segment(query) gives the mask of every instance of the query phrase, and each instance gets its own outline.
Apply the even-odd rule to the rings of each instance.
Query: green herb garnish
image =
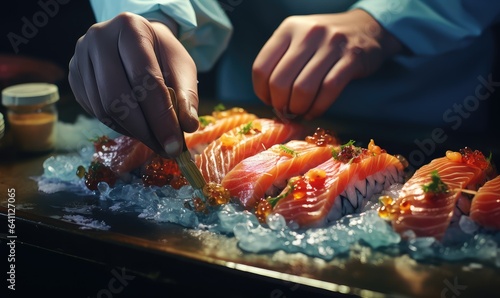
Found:
[[[226,108],[222,103],[217,104],[214,108],[214,111],[217,112],[223,111],[227,109]]]
[[[198,118],[202,128],[207,126],[213,122],[213,121],[205,116],[202,116],[198,117]]]
[[[431,182],[422,186],[423,191],[426,193],[440,194],[444,194],[449,192],[449,188],[448,187],[441,179],[437,171],[438,170],[435,170],[431,172]]]
[[[242,127],[242,129],[237,133],[242,134],[247,134],[251,131],[253,127],[252,126],[253,121],[250,122]]]
[[[350,140],[350,141],[342,145],[341,145],[339,149],[332,149],[332,156],[334,159],[344,163],[351,163],[355,158],[359,156],[362,152],[361,148],[354,146],[355,141],[354,140]]]
[[[280,150],[281,150],[287,154],[292,155],[293,157],[297,156],[297,153],[292,149],[280,144],[279,146]]]
[[[284,193],[275,197],[269,197],[266,199],[273,208],[274,208],[277,203],[277,202],[286,197],[293,192],[294,188],[293,180],[288,183],[289,187],[289,189]]]

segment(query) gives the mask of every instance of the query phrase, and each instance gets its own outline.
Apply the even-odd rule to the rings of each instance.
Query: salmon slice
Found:
[[[154,152],[148,147],[141,142],[133,138],[126,136],[120,136],[114,139],[110,139],[102,138],[95,143],[95,152],[93,158],[107,166],[114,172],[118,174],[124,174],[142,166],[152,156]]]
[[[106,139],[109,141],[103,146],[97,145],[94,158],[102,162],[118,174],[128,173],[140,167],[150,160],[154,154],[152,150],[137,139],[126,136],[121,136],[112,140]],[[205,123],[200,125],[200,129],[193,133],[185,133],[186,144],[189,149],[195,151],[200,149],[196,146],[203,146],[213,141],[225,132],[232,129],[237,126],[248,122],[257,118],[255,115],[251,114],[240,108],[234,108],[229,110],[213,112],[211,116],[201,116],[200,119],[205,119]]]
[[[288,224],[292,222],[300,228],[320,227],[325,225],[329,222],[340,218],[345,215],[359,212],[366,201],[371,199],[374,194],[380,193],[394,183],[402,183],[404,179],[404,166],[398,157],[389,154],[384,151],[375,155],[368,150],[356,160],[349,159],[348,163],[335,158],[331,158],[294,180],[293,184],[289,184],[282,192],[283,198],[278,201],[271,213],[282,215]]]
[[[478,189],[477,193],[474,197],[471,204],[470,218],[481,226],[496,229],[500,229],[500,175],[491,180],[487,181],[483,186]]]
[[[246,158],[254,155],[276,144],[280,144],[293,139],[301,139],[305,136],[303,127],[297,124],[285,124],[276,120],[266,119],[256,119],[246,124],[243,124],[225,133],[215,141],[209,144],[205,149],[202,154],[196,156],[196,164],[200,169],[206,181],[220,183],[229,171],[242,160]]]
[[[245,208],[250,209],[255,207],[255,203],[261,198],[267,195],[273,195],[286,186],[286,181],[291,177],[299,175],[331,158],[333,146],[329,145],[319,146],[313,143],[299,140],[292,140],[283,145],[279,144],[273,146],[268,149],[243,160],[234,167],[222,180],[221,184],[230,191],[231,196],[238,198]]]
[[[391,205],[389,212],[393,227],[400,234],[410,230],[414,232],[417,237],[434,237],[438,240],[442,238],[450,223],[454,214],[460,210],[455,209],[460,200],[468,200],[465,193],[459,190],[466,189],[477,190],[486,180],[491,168],[489,163],[479,151],[473,151],[466,148],[456,152],[449,151],[445,157],[437,158],[417,170],[414,174],[403,186],[399,196]],[[448,190],[440,192],[425,192],[424,187],[432,184],[436,173]]]
[[[211,116],[200,116],[200,128],[196,131],[192,133],[185,133],[185,137],[187,148],[197,153],[202,151],[196,146],[205,146],[220,137],[224,133],[238,126],[249,122],[258,118],[256,115],[247,112],[240,108],[235,108],[225,111],[213,112]]]

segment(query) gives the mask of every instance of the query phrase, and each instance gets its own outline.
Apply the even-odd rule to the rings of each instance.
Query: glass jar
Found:
[[[19,151],[37,153],[48,152],[54,149],[56,138],[56,125],[58,117],[57,109],[55,104],[59,99],[59,92],[56,85],[45,83],[28,83],[11,86],[6,88],[2,92],[2,103],[7,109],[7,123],[13,138],[14,145]]]
[[[3,114],[1,112],[0,114],[0,139],[2,139],[4,135],[5,130],[5,126]]]

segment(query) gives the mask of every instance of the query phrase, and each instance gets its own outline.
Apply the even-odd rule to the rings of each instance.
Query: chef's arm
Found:
[[[500,1],[479,0],[446,1],[440,0],[361,0],[352,6],[352,9],[363,9],[374,17],[384,28],[390,32],[408,48],[415,55],[434,55],[443,53],[467,46],[471,42],[485,30],[500,18]]]
[[[142,16],[151,21],[156,21],[161,22],[168,26],[174,33],[187,50],[195,62],[198,71],[208,71],[215,63],[227,46],[232,32],[232,25],[222,9],[218,4],[216,0],[144,0],[140,1],[136,0],[91,0],[92,7],[97,21],[100,22],[108,20],[125,11],[134,13]]]

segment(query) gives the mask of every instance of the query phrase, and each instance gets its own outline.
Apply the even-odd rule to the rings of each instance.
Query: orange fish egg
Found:
[[[449,150],[446,151],[446,156],[450,161],[461,162],[462,162],[462,156],[460,152],[453,151]]]
[[[373,139],[371,139],[368,145],[368,147],[367,149],[371,152],[376,155],[378,155],[382,153],[382,150],[380,146],[376,145]]]
[[[388,207],[384,205],[385,206],[381,206],[378,210],[378,214],[381,218],[385,219],[388,219],[389,217],[390,212],[389,211]]]
[[[260,122],[252,122],[252,133],[261,132],[262,130],[262,126]]]
[[[292,194],[294,199],[297,200],[304,198],[307,194],[307,184],[303,177],[301,177],[293,181],[293,189]]]
[[[308,180],[310,185],[314,188],[318,189],[323,187],[325,183],[326,177],[326,173],[324,170],[315,168],[310,170],[304,175]]]
[[[221,145],[224,147],[232,147],[236,144],[238,143],[239,139],[237,136],[232,136],[225,133],[220,137]]]
[[[412,205],[410,201],[403,198],[399,204],[399,208],[401,212],[401,213],[405,213],[411,210],[411,207]]]
[[[271,204],[266,200],[267,199],[261,198],[258,203],[255,209],[255,214],[260,223],[265,223],[267,216],[271,213],[272,209],[272,208]]]
[[[393,198],[389,196],[382,196],[379,198],[379,202],[384,206],[387,206],[392,204],[393,202]]]
[[[321,128],[317,128],[313,135],[305,137],[305,141],[311,144],[315,144],[318,146],[324,146],[329,144],[332,145],[337,145],[337,140],[334,136],[334,133],[329,130],[326,130]]]

